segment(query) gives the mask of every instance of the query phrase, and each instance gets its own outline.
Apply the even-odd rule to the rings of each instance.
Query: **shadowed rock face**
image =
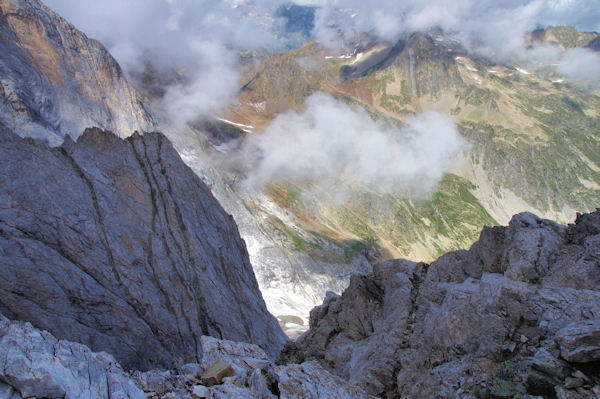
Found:
[[[116,132],[121,135],[128,135],[135,130],[144,131],[154,130],[154,122],[142,103],[140,94],[128,84],[118,64],[100,43],[90,39],[37,0],[0,0],[0,82],[0,122],[21,135],[47,139],[54,145],[60,144],[65,133],[76,138],[86,127],[96,126]]]
[[[0,128],[0,230],[0,311],[10,318],[29,321],[35,326],[50,331],[58,338],[81,342],[93,350],[111,352],[125,368],[172,367],[181,362],[198,361],[202,355],[199,340],[201,335],[255,343],[274,356],[286,339],[276,321],[267,311],[252,270],[244,243],[231,216],[226,214],[207,188],[181,160],[167,139],[160,133],[136,134],[125,140],[98,129],[88,129],[75,143],[68,137],[60,148],[50,148],[31,139],[23,139]]]
[[[342,296],[328,295],[324,303],[311,311],[311,329],[297,341],[300,355],[308,359],[317,359],[330,370],[371,393],[387,397],[429,398],[434,397],[523,397],[527,395],[568,398],[593,397],[600,386],[598,367],[600,361],[600,210],[590,214],[578,215],[575,225],[563,226],[527,213],[514,216],[508,227],[484,228],[478,241],[469,250],[448,253],[430,265],[402,260],[393,260],[374,266],[374,272],[365,276],[354,276]]]

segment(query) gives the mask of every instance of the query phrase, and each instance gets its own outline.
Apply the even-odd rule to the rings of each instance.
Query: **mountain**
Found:
[[[574,225],[564,226],[524,212],[512,217],[508,226],[484,227],[472,248],[447,253],[430,264],[394,258],[402,251],[431,254],[468,242],[482,224],[494,225],[515,207],[538,207],[561,214],[593,205],[597,189],[597,96],[575,85],[569,86],[552,72],[529,72],[524,65],[498,65],[470,54],[441,33],[416,34],[394,44],[380,43],[365,35],[352,53],[332,54],[313,42],[296,51],[262,58],[263,64],[247,63],[248,80],[226,116],[193,124],[183,137],[168,131],[174,145],[161,133],[130,134],[125,130],[154,120],[140,100],[144,98],[115,68],[107,75],[75,62],[86,47],[98,49],[86,62],[109,66],[115,61],[98,45],[73,29],[74,42],[65,39],[70,26],[35,0],[2,1],[2,32],[12,32],[20,19],[40,35],[36,41],[2,36],[8,51],[0,59],[8,68],[3,110],[8,116],[0,122],[0,277],[0,398],[23,397],[262,397],[415,397],[499,398],[504,397],[586,398],[599,395],[600,299],[598,292],[600,211],[577,215]],[[402,126],[408,114],[431,108],[449,112],[471,146],[469,154],[446,175],[430,198],[414,198],[407,194],[385,194],[356,184],[344,203],[323,201],[306,181],[270,181],[261,189],[244,184],[245,165],[236,159],[249,136],[288,108],[301,111],[313,91],[326,91],[392,126]],[[289,343],[265,304],[258,286],[279,310],[279,322],[285,327],[302,325],[301,313],[329,287],[341,292],[349,278],[349,287],[340,295],[329,291],[323,304],[310,312],[310,331]],[[104,114],[104,122],[120,129],[117,135],[96,127],[74,132],[55,120],[91,123]],[[34,100],[38,82],[47,82],[51,100],[48,110]],[[120,107],[109,101],[113,80],[132,107]],[[32,62],[49,45],[66,59]],[[86,99],[86,81],[101,94],[100,101]],[[51,80],[52,70],[78,83]],[[75,67],[90,74],[78,78]],[[253,256],[255,279],[248,252]]]
[[[0,106],[0,123],[22,136],[42,138],[54,145],[60,144],[64,135],[76,137],[86,128],[93,126],[112,131],[124,137],[135,131],[152,131],[157,124],[144,105],[142,95],[128,83],[119,65],[100,43],[87,37],[39,1],[11,0],[0,0],[0,9],[0,65],[2,102]]]
[[[598,42],[600,35],[595,32],[579,32],[574,27],[566,25],[568,26],[552,26],[545,29],[536,30],[532,34],[532,40],[538,42],[551,45],[558,46],[563,49],[582,47],[586,47],[594,49],[594,43]]]
[[[559,82],[557,77],[540,77],[518,66],[495,64],[484,58],[470,55],[455,42],[433,34],[415,34],[392,45],[375,45],[349,58],[328,58],[326,51],[313,42],[293,52],[264,58],[233,109],[238,121],[259,128],[284,109],[301,109],[305,98],[318,91],[326,91],[347,102],[366,108],[373,117],[403,121],[409,115],[426,110],[435,110],[451,115],[472,146],[467,159],[447,175],[430,200],[416,201],[402,196],[390,197],[358,192],[347,205],[348,211],[364,217],[345,224],[343,215],[336,217],[336,222],[346,226],[364,243],[369,231],[379,247],[398,255],[431,259],[446,250],[468,245],[476,238],[479,224],[504,223],[517,211],[530,210],[565,221],[570,220],[576,211],[592,210],[597,199],[597,157],[588,142],[597,140],[597,111],[600,104],[596,95]],[[393,220],[403,231],[388,225],[387,220]],[[333,209],[332,213],[348,214],[342,209]],[[364,206],[367,202],[376,204],[369,209]],[[296,212],[303,211],[300,200]],[[472,225],[465,225],[460,220],[469,220]],[[297,187],[301,191],[310,191],[305,187]],[[349,224],[362,225],[362,230]]]
[[[189,166],[209,185],[214,194],[235,220],[248,246],[251,260],[268,307],[288,331],[306,329],[309,310],[321,301],[327,290],[342,291],[352,274],[370,272],[371,264],[396,256],[431,261],[446,251],[469,247],[483,225],[505,224],[515,212],[528,211],[563,222],[571,221],[575,213],[593,210],[598,201],[598,156],[596,146],[598,131],[598,96],[571,83],[546,66],[521,65],[520,61],[501,63],[472,53],[440,31],[413,33],[394,43],[382,42],[369,35],[360,36],[353,47],[329,51],[313,41],[295,50],[259,57],[245,57],[239,100],[217,119],[191,126],[187,142],[178,132],[164,131]],[[345,181],[351,193],[342,205],[311,190],[311,183],[286,180],[269,182],[263,190],[244,186],[246,170],[226,165],[239,154],[239,144],[246,136],[259,135],[279,115],[291,110],[302,112],[307,98],[316,92],[325,92],[352,106],[365,109],[374,119],[401,126],[409,116],[431,109],[451,116],[470,146],[470,152],[445,174],[434,192],[424,198],[395,194],[385,194]],[[33,95],[24,92],[14,107],[6,108],[5,124],[17,122],[29,128],[16,129],[23,135],[40,128],[39,135],[57,140],[65,134],[78,135],[86,126],[99,126],[124,137],[136,130],[154,130],[156,123],[143,102],[160,96],[171,77],[151,79],[153,86],[141,83],[139,92],[128,83],[115,62],[98,43],[83,36],[49,10],[44,18],[58,34],[40,34],[40,40],[17,36],[16,21],[41,12],[43,5],[25,1],[18,13],[7,12],[4,37],[15,37],[4,45],[30,40],[34,52],[19,56],[21,65],[2,60],[9,69],[13,87],[28,87],[29,82],[46,81],[47,103],[26,102]],[[553,27],[532,33],[531,42],[553,45],[562,49],[592,47],[597,33],[581,33],[570,27]],[[279,12],[291,22],[290,30],[310,28],[312,8],[283,7]],[[62,43],[79,51],[59,57],[61,64],[40,56],[49,45],[61,54]],[[50,71],[55,64],[70,85],[55,85],[39,70]],[[26,70],[33,78],[19,80],[18,70]],[[46,115],[41,128],[36,115]],[[27,46],[10,49],[19,55]],[[84,57],[99,53],[98,61]],[[84,82],[79,76],[96,76]],[[15,2],[6,2],[5,8],[14,7]],[[12,104],[8,93],[4,104]]]
[[[590,214],[578,215],[575,225],[563,226],[527,213],[514,216],[508,227],[486,227],[470,249],[447,253],[430,264],[395,259],[376,265],[369,275],[352,277],[350,285],[340,296],[330,292],[322,305],[311,311],[310,331],[297,340],[297,358],[317,359],[328,369],[373,394],[383,397],[429,398],[434,397],[475,397],[479,398],[518,397],[596,398],[600,381],[597,366],[600,359],[600,282],[597,271],[600,266],[600,210]]]
[[[0,149],[2,209],[0,213],[0,256],[3,266],[0,270],[0,311],[11,318],[28,321],[60,338],[81,342],[94,350],[112,353],[124,367],[140,369],[167,367],[200,359],[202,355],[198,343],[201,335],[208,335],[260,344],[274,357],[286,339],[263,302],[244,244],[230,215],[226,214],[207,188],[181,160],[166,138],[158,133],[135,134],[125,140],[98,129],[89,129],[75,142],[67,138],[61,147],[51,148],[2,130]]]
[[[364,35],[347,54],[329,50],[312,41],[293,51],[261,57],[247,63],[242,88],[237,102],[230,107],[225,118],[245,129],[239,137],[259,136],[277,116],[290,111],[301,113],[306,109],[305,100],[315,93],[325,92],[353,107],[365,109],[373,119],[400,126],[411,116],[430,109],[450,116],[470,146],[469,151],[448,170],[432,193],[425,197],[380,192],[349,182],[343,182],[351,192],[341,204],[314,190],[311,182],[283,179],[270,182],[259,194],[239,184],[250,171],[236,168],[230,175],[222,167],[211,180],[218,197],[236,217],[243,212],[241,231],[245,240],[255,242],[249,252],[268,304],[276,315],[305,317],[305,310],[315,297],[325,295],[324,287],[316,291],[314,279],[305,280],[303,268],[318,272],[320,281],[329,281],[335,291],[348,280],[343,271],[365,273],[367,264],[397,257],[430,261],[447,251],[469,247],[476,239],[481,226],[506,224],[514,213],[528,211],[566,223],[575,217],[575,213],[591,211],[597,206],[600,189],[600,159],[598,153],[600,102],[597,92],[570,82],[547,65],[529,65],[526,61],[498,62],[473,53],[439,31],[412,34],[394,43],[384,43]],[[570,27],[552,27],[533,35],[538,41],[564,49],[590,47],[599,36],[595,33],[581,33]],[[238,138],[228,150],[224,146],[215,151],[217,157],[231,158],[239,150]],[[237,194],[245,206],[229,205]],[[277,278],[267,270],[277,266]]]
[[[125,140],[99,128],[87,129],[75,142],[71,137],[83,133],[75,130],[88,124],[117,127],[121,137],[133,133],[127,129],[154,126],[135,89],[128,84],[117,63],[98,42],[90,40],[36,0],[1,2],[2,56],[2,81],[15,90],[5,91],[2,106],[5,117],[0,122],[0,163],[3,171],[0,186],[0,256],[3,265],[0,269],[0,310],[6,317],[30,322],[60,338],[83,343],[95,351],[109,351],[124,367],[137,369],[166,368],[201,359],[200,336],[206,335],[258,343],[274,358],[286,339],[274,318],[267,311],[236,224],[215,199],[206,185],[185,165],[166,137],[159,133],[134,134]],[[58,141],[63,143],[58,147],[48,146]]]

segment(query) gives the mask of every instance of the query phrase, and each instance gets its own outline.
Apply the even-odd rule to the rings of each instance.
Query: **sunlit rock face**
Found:
[[[23,139],[1,128],[0,163],[3,171],[0,182],[0,312],[11,318],[29,321],[61,338],[84,343],[94,350],[110,352],[127,368],[169,367],[201,358],[200,336],[207,335],[258,344],[275,357],[286,339],[275,319],[267,310],[255,279],[246,248],[235,223],[214,198],[207,187],[181,160],[169,141],[159,133],[136,134],[124,140],[100,129],[89,129],[75,142],[68,137],[60,148],[51,148],[30,139]]]
[[[87,398],[116,399],[120,398],[139,399],[150,397],[176,399],[203,398],[316,398],[365,399],[373,397],[330,373],[314,361],[300,364],[276,365],[260,347],[247,343],[222,340],[207,336],[202,336],[199,342],[204,354],[201,363],[188,363],[174,370],[124,371],[112,356],[104,352],[97,353],[78,343],[58,339],[48,332],[34,328],[30,323],[9,320],[0,314],[0,397],[10,399],[27,397],[60,398]],[[229,376],[218,380],[216,384],[202,385],[216,359],[216,363],[227,367]]]
[[[47,139],[52,145],[60,144],[64,135],[79,136],[85,128],[95,126],[113,131],[122,136],[128,135],[135,131],[152,131],[155,123],[143,104],[141,95],[128,84],[119,65],[100,43],[89,38],[37,0],[1,0],[0,5],[0,95],[0,122],[20,135]]]

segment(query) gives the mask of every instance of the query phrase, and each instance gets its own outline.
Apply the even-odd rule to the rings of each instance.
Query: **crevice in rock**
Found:
[[[144,150],[144,158],[137,154],[135,147],[131,141],[133,150],[136,154],[137,159],[144,171],[150,188],[154,190],[155,195],[153,205],[156,210],[156,218],[154,218],[152,229],[154,233],[161,237],[165,249],[174,271],[182,286],[186,286],[185,281],[185,277],[181,275],[176,261],[173,257],[173,253],[167,240],[164,233],[164,229],[158,229],[157,221],[160,221],[160,213],[158,209],[158,203],[162,204],[162,208],[165,220],[164,224],[170,236],[172,241],[176,247],[177,253],[182,253],[181,249],[170,224],[166,201],[160,188],[159,182],[150,163],[150,159],[146,143],[146,139],[142,136],[138,136]],[[162,282],[158,277],[154,263],[152,261],[151,266],[156,281],[156,285],[162,293],[166,304],[174,316],[179,314],[176,309],[177,304],[173,303],[167,289],[163,288]],[[181,343],[185,342],[180,326],[177,324],[177,330],[179,337]],[[185,319],[188,326],[192,326],[189,321],[185,312],[181,312],[181,316]],[[144,162],[144,159],[148,162],[147,166]],[[185,263],[185,258],[181,260]]]
[[[157,195],[148,171],[143,159],[136,149],[132,139],[130,137],[127,141],[130,145],[132,152],[136,158],[150,190],[152,207],[152,231],[148,233],[147,243],[148,251],[147,261],[152,273],[156,286],[162,294],[164,302],[173,314],[176,315],[177,313],[170,302],[168,294],[164,288],[162,287],[161,280],[158,275],[154,259],[153,247],[152,242],[153,234],[156,234],[158,230],[157,225],[158,214]],[[185,342],[182,334],[179,328],[177,329],[179,337],[181,343]],[[161,343],[165,349],[169,347],[163,339],[160,339]],[[163,235],[159,235],[163,240],[164,244],[168,250],[168,245]],[[169,258],[174,268],[177,267],[169,255]],[[143,138],[140,138],[145,145]],[[152,332],[156,335],[156,330]]]
[[[117,281],[120,287],[123,287],[121,279],[115,265],[114,256],[109,244],[107,235],[97,197],[92,181],[88,178],[82,168],[77,163],[75,159],[68,152],[64,147],[59,147],[62,153],[70,163],[76,173],[86,185],[89,191],[96,218],[96,228],[98,233],[98,236],[105,250],[108,262],[111,268],[115,281]]]
[[[157,153],[158,161],[161,168],[161,172],[166,183],[167,191],[172,204],[177,222],[183,238],[183,244],[192,276],[197,269],[196,261],[190,248],[190,244],[189,233],[182,216],[180,208],[172,189],[170,180],[166,173],[166,167],[162,158],[163,144],[163,138],[159,136]],[[207,317],[208,313],[206,307],[199,301],[199,295],[195,295],[187,280],[180,276],[183,285],[190,296],[196,304],[196,311],[204,334],[210,334],[208,327]],[[191,321],[182,306],[181,313],[185,319],[191,331],[193,331]],[[192,334],[195,346],[195,356],[197,356],[200,346],[196,335]],[[169,230],[174,240],[174,235],[169,225]],[[222,339],[222,333],[219,328],[219,335]],[[168,216],[165,208],[165,217],[169,217]]]
[[[279,385],[278,376],[268,370],[262,369],[261,372],[264,378],[266,385],[270,392],[278,398],[280,398],[281,397],[281,393],[279,387]]]

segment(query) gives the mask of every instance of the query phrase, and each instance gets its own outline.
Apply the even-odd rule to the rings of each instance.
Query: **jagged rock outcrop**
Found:
[[[527,213],[514,216],[508,227],[484,228],[478,241],[467,251],[458,251],[446,254],[430,265],[402,260],[389,261],[375,266],[372,275],[352,277],[349,288],[340,296],[330,294],[323,304],[311,311],[311,329],[297,341],[300,356],[317,360],[328,369],[369,392],[387,397],[426,398],[438,397],[483,398],[541,396],[551,398],[591,398],[600,395],[599,353],[600,283],[600,210],[590,214],[579,215],[575,224],[565,227]]]
[[[64,135],[78,136],[87,127],[95,126],[116,132],[120,135],[128,135],[135,130],[150,131],[155,127],[153,119],[143,104],[141,95],[128,84],[120,67],[114,59],[99,42],[90,39],[37,0],[0,0],[0,122],[21,135],[46,139],[55,145],[60,144]]]
[[[274,357],[286,339],[273,316],[267,311],[250,264],[246,248],[230,215],[226,214],[205,185],[182,161],[168,140],[160,133],[135,134],[125,140],[98,129],[89,129],[75,142],[67,137],[60,148],[52,148],[31,139],[23,139],[0,128],[0,246],[0,312],[9,318],[29,321],[35,326],[49,331],[57,337],[83,343],[95,351],[106,351],[115,356],[124,367],[139,369],[174,366],[182,362],[198,361],[203,356],[199,337],[206,335],[259,344]]]
[[[11,321],[0,315],[0,399],[20,399],[24,397],[60,398],[73,399],[85,398],[124,399],[166,398],[173,399],[204,398],[324,398],[374,398],[328,372],[315,362],[275,366],[262,349],[256,345],[217,339],[206,336],[201,337],[200,344],[205,355],[201,362],[186,364],[175,370],[152,370],[145,372],[136,371],[131,373],[125,372],[111,355],[104,353],[94,353],[86,346],[64,340],[58,340],[50,333],[36,329],[30,323]],[[207,372],[214,359],[218,359],[230,370],[230,376],[209,387],[201,384],[200,375]]]
[[[146,399],[145,394],[123,370],[111,355],[104,353],[95,353],[85,346],[77,343],[57,339],[48,332],[36,329],[29,323],[15,321],[11,322],[0,314],[0,397],[10,399],[35,397],[48,398],[119,398]]]

